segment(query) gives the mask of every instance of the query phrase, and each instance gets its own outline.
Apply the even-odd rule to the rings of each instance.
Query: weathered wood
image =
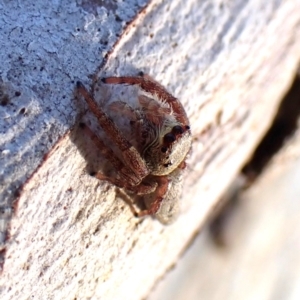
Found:
[[[299,58],[300,40],[299,5],[297,0],[281,1],[270,1],[266,4],[260,1],[231,1],[229,5],[218,1],[202,2],[189,0],[185,1],[152,1],[143,13],[139,15],[120,38],[99,76],[133,74],[139,69],[150,74],[183,102],[192,125],[194,143],[185,178],[180,217],[173,225],[165,226],[150,218],[141,220],[134,218],[128,206],[120,197],[115,188],[104,182],[100,182],[87,175],[85,168],[86,163],[74,141],[74,135],[67,133],[56,143],[43,162],[39,154],[41,165],[23,187],[16,212],[12,220],[5,263],[1,280],[3,299],[27,298],[32,295],[39,299],[83,299],[92,297],[96,299],[140,299],[146,296],[153,285],[176,261],[187,243],[199,229],[254,148],[270,124],[283,94],[288,87],[296,69]],[[73,85],[69,80],[67,90],[57,83],[65,78],[59,74],[57,78],[49,78],[48,92],[40,94],[37,87],[29,82],[22,82],[22,88],[35,91],[36,98],[44,98],[41,117],[49,120],[46,101],[53,112],[58,108],[68,121],[60,127],[60,134],[64,133],[75,121],[75,106],[72,93]],[[80,72],[75,70],[74,65],[63,64],[63,73],[86,82],[92,63],[99,66],[94,51],[92,58],[87,53],[75,58],[83,67]],[[76,48],[95,49],[99,42],[94,18],[88,15],[84,32],[80,36],[84,44],[77,42]],[[23,144],[18,139],[18,132],[12,129],[12,134],[24,149],[30,147],[30,139]],[[28,171],[31,167],[28,162],[20,166],[19,155],[13,162]],[[66,110],[59,102],[62,96],[68,99]],[[59,135],[51,130],[52,139],[57,139]],[[44,150],[51,148],[47,144],[40,147]],[[35,137],[40,145],[44,142]],[[38,104],[31,106],[38,110]],[[51,50],[46,54],[51,58]],[[35,122],[34,116],[29,122]]]
[[[180,260],[176,268],[169,273],[148,298],[150,300],[162,299],[166,300],[225,299],[296,299],[300,298],[299,289],[300,267],[299,247],[300,235],[300,223],[299,219],[300,209],[299,195],[300,191],[299,181],[300,173],[300,132],[299,127],[291,139],[285,142],[285,146],[271,159],[270,163],[261,176],[250,189],[239,193],[238,202],[235,198],[235,205],[228,214],[222,228],[222,239],[224,243],[222,247],[216,246],[207,231],[203,231]],[[296,100],[299,104],[299,93]]]

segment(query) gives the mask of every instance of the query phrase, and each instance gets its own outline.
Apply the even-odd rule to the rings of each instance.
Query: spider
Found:
[[[100,180],[105,180],[121,188],[138,195],[142,195],[146,208],[138,212],[134,210],[135,216],[142,217],[148,215],[154,215],[162,224],[169,224],[177,217],[179,209],[178,202],[181,194],[182,182],[182,173],[186,166],[185,160],[191,148],[192,139],[189,121],[182,105],[179,100],[174,97],[162,86],[149,76],[139,72],[139,75],[134,77],[107,77],[100,80],[105,84],[116,84],[136,85],[139,90],[138,98],[139,108],[133,108],[128,103],[121,101],[112,102],[110,109],[119,112],[128,117],[131,134],[135,141],[135,147],[124,135],[109,116],[98,106],[93,96],[79,80],[77,84],[77,89],[79,93],[85,100],[90,110],[94,114],[105,133],[119,151],[119,156],[111,148],[106,146],[103,142],[86,124],[82,123],[80,125],[84,132],[93,142],[99,151],[112,165],[118,174],[114,177],[109,177],[100,172],[90,174]]]

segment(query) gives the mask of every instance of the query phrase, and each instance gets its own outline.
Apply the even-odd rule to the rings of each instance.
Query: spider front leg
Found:
[[[149,171],[144,161],[138,152],[123,136],[113,122],[102,110],[97,104],[93,97],[87,90],[82,83],[78,81],[77,86],[78,91],[84,98],[93,114],[95,115],[99,123],[99,124],[110,138],[120,150],[122,154],[124,163],[136,176],[139,180],[140,183],[149,173]]]
[[[118,178],[109,177],[100,172],[96,172],[95,174],[90,174],[100,180],[108,181],[120,188],[123,188],[135,193],[139,194],[143,194],[152,193],[156,188],[157,184],[153,183],[151,184],[143,183],[139,177],[135,174],[126,166],[122,162],[109,147],[107,147],[97,135],[84,123],[80,123],[80,127],[84,132],[92,141],[95,145],[99,151],[112,165],[118,174]]]
[[[98,179],[107,181],[111,183],[120,188],[123,188],[138,195],[145,195],[149,194],[154,193],[154,199],[148,207],[148,208],[137,213],[132,206],[131,208],[136,216],[141,217],[148,215],[154,215],[159,209],[166,193],[168,189],[169,179],[165,176],[149,176],[143,181],[138,184],[139,178],[126,167],[110,148],[108,148],[96,134],[84,123],[80,123],[80,127],[85,133],[92,141],[95,145],[101,154],[111,163],[116,170],[118,178],[114,177],[109,177],[100,172],[97,172],[91,175]]]

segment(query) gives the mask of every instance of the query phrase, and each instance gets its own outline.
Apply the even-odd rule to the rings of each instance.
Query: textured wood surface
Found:
[[[87,14],[74,4],[71,14],[74,18],[74,11],[85,16],[80,35],[74,34],[68,37],[75,50],[84,52],[73,57],[60,53],[69,42],[59,38],[57,51],[47,51],[42,59],[52,61],[42,71],[41,84],[37,82],[38,74],[34,73],[20,84],[23,100],[30,104],[31,110],[17,123],[21,127],[34,129],[20,136],[14,126],[4,135],[13,139],[19,147],[14,150],[21,155],[12,156],[6,166],[13,164],[26,173],[34,171],[29,160],[21,161],[25,150],[41,164],[32,176],[22,176],[28,179],[21,192],[16,211],[11,222],[10,238],[7,244],[6,257],[1,279],[2,299],[18,299],[33,296],[39,299],[140,299],[146,296],[151,288],[168,269],[173,266],[189,241],[201,227],[223,193],[239,171],[270,124],[283,94],[288,87],[297,67],[300,45],[299,1],[269,1],[266,5],[259,1],[233,1],[229,3],[188,0],[184,1],[152,1],[144,11],[129,25],[108,57],[107,63],[101,68],[101,59],[97,60],[97,54],[102,56],[110,50],[99,49],[99,25],[107,26],[107,39],[115,29],[111,22],[103,23],[104,18],[100,8]],[[164,226],[152,218],[135,219],[128,206],[114,187],[104,182],[100,182],[88,176],[85,169],[86,163],[78,147],[76,133],[67,131],[74,125],[76,117],[76,107],[73,94],[74,82],[78,79],[92,85],[87,76],[99,70],[99,76],[133,74],[140,70],[151,75],[182,101],[190,118],[194,137],[193,150],[186,173],[181,206],[182,213],[174,225]],[[17,84],[3,75],[4,85],[9,93],[15,91]],[[49,76],[50,64],[62,71],[56,76]],[[77,28],[67,14],[64,22]],[[44,143],[44,136],[50,136],[52,142]],[[22,76],[22,64],[15,76]],[[58,7],[56,11],[64,11],[64,7]],[[62,21],[57,15],[57,25]],[[9,106],[1,108],[6,113]],[[13,172],[8,177],[13,182]],[[56,26],[53,20],[49,26]],[[40,153],[34,145],[39,145]],[[134,13],[128,17],[134,18]]]
[[[300,275],[300,259],[299,255],[300,243],[300,226],[299,222],[300,204],[299,200],[300,190],[299,182],[300,178],[300,133],[299,126],[292,139],[285,142],[284,148],[272,159],[262,175],[251,188],[244,192],[240,193],[238,199],[235,199],[235,205],[228,214],[222,228],[223,247],[218,246],[212,240],[208,230],[203,231],[197,238],[191,247],[180,260],[176,268],[167,275],[150,296],[149,300],[163,299],[167,300],[228,299],[241,299],[245,300],[260,299],[300,299],[299,281]]]

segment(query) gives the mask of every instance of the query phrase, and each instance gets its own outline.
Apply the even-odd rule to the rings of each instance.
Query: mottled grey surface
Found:
[[[86,81],[89,74],[93,74],[103,62],[105,56],[120,36],[127,22],[132,20],[148,1],[144,0],[137,0],[117,2],[113,1],[44,1],[1,1],[0,6],[0,43],[1,47],[0,56],[1,65],[0,70],[0,207],[7,211],[2,213],[2,220],[10,217],[11,202],[18,196],[19,188],[42,161],[44,156],[61,136],[75,124],[76,112],[73,94],[76,80],[80,79]],[[0,242],[4,241],[2,235]]]

